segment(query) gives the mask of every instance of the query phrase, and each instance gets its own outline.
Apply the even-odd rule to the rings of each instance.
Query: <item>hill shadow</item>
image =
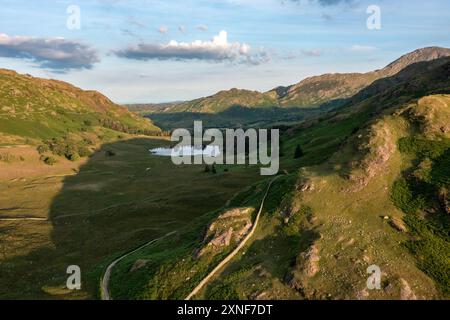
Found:
[[[141,138],[128,140],[105,144],[91,156],[75,175],[65,177],[60,191],[53,199],[48,216],[51,227],[50,246],[36,247],[27,254],[4,260],[0,266],[0,297],[6,299],[27,299],[98,298],[98,286],[104,267],[115,256],[183,227],[195,218],[213,210],[224,204],[237,190],[256,181],[251,172],[220,172],[216,175],[203,173],[204,167],[195,165],[175,166],[169,158],[150,155],[149,149],[169,145],[169,141]],[[66,272],[69,265],[76,265],[81,268],[82,278],[82,291],[69,291],[65,286],[68,276]]]

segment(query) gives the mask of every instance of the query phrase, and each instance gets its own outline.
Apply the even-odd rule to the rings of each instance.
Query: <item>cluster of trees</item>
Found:
[[[125,133],[132,134],[137,134],[151,136],[163,136],[170,135],[170,132],[162,132],[160,131],[143,129],[136,127],[129,126],[118,121],[109,118],[105,118],[100,120],[100,125],[106,128]]]
[[[89,156],[91,153],[91,149],[88,147],[93,143],[88,140],[76,141],[71,139],[67,137],[59,137],[44,142],[44,144],[38,146],[37,150],[42,156],[41,158],[45,163],[53,161],[47,158],[51,158],[45,155],[45,154],[50,152],[55,155],[66,158],[71,161],[75,161],[81,158]]]

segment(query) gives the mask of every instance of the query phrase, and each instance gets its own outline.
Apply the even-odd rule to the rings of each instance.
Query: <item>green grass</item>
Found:
[[[406,137],[401,139],[400,139],[398,143],[400,151],[407,154],[411,154],[415,155],[420,158],[426,158],[435,159],[443,155],[446,150],[450,148],[450,139],[440,140],[442,141],[429,140],[420,138],[410,137]]]
[[[191,223],[208,212],[212,212],[222,206],[239,191],[261,179],[258,168],[230,166],[227,173],[221,167],[217,175],[203,173],[204,166],[174,166],[169,158],[150,155],[148,149],[167,145],[168,141],[149,139],[131,139],[131,140],[111,142],[89,157],[88,161],[73,176],[61,177],[37,177],[23,181],[1,181],[0,186],[0,213],[15,216],[24,214],[50,218],[50,223],[26,222],[22,223],[0,222],[1,236],[6,251],[0,252],[0,298],[6,299],[25,298],[54,299],[59,298],[97,298],[102,266],[122,252],[126,252],[171,231],[184,229]],[[67,278],[65,271],[68,266],[73,264],[80,265],[82,272],[82,292],[69,292],[63,289]],[[174,256],[183,251],[189,245],[189,237],[198,237],[198,233],[191,232],[178,239],[174,246]],[[166,261],[163,254],[159,261]],[[111,151],[116,155],[109,155],[106,151]],[[187,243],[183,237],[188,237]]]
[[[445,295],[450,294],[450,219],[446,213],[442,212],[439,202],[439,191],[441,187],[448,188],[450,179],[449,164],[450,147],[449,140],[437,141],[413,138],[400,139],[399,146],[401,151],[414,156],[418,159],[431,159],[431,165],[430,172],[419,177],[409,175],[405,172],[406,178],[402,177],[394,183],[391,193],[391,198],[394,204],[407,214],[404,220],[408,227],[412,238],[405,244],[417,260],[418,267],[435,280],[440,291]],[[426,210],[431,210],[435,211],[434,215],[420,213]]]
[[[100,94],[84,91],[65,83],[52,81],[10,73],[0,72],[0,129],[2,133],[6,134],[35,139],[49,139],[62,136],[68,133],[91,132],[98,126],[133,134],[159,135],[160,130],[147,119],[139,117],[116,105]]]
[[[119,263],[113,271],[111,282],[111,288],[112,296],[117,299],[184,299],[189,293],[215,266],[220,260],[230,252],[231,246],[215,254],[206,254],[199,258],[194,258],[196,249],[202,246],[202,234],[205,227],[213,221],[224,208],[216,211],[210,212],[196,219],[186,226],[178,230],[177,234],[154,245],[143,249],[128,257]],[[267,184],[263,182],[246,189],[233,197],[226,208],[232,208],[236,206],[257,206],[262,196],[260,192],[256,192],[256,188],[265,188]],[[143,269],[135,271],[130,271],[134,263],[139,260],[150,261]]]

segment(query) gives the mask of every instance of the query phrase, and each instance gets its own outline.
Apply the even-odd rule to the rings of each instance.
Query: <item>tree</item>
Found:
[[[295,151],[295,153],[294,158],[297,159],[301,158],[304,154],[304,153],[300,145],[297,145]]]

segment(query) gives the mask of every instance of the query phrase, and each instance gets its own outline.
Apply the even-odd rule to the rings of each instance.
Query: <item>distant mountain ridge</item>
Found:
[[[350,98],[379,79],[393,76],[408,66],[415,63],[435,60],[444,57],[450,56],[450,49],[438,47],[426,47],[404,55],[382,69],[366,73],[346,73],[326,74],[307,78],[294,85],[284,87],[280,86],[264,93],[234,88],[226,91],[221,91],[211,96],[171,105],[156,109],[148,108],[157,112],[171,113],[180,112],[216,113],[224,111],[233,106],[239,106],[253,108],[259,107],[308,108],[314,108],[332,102]]]

